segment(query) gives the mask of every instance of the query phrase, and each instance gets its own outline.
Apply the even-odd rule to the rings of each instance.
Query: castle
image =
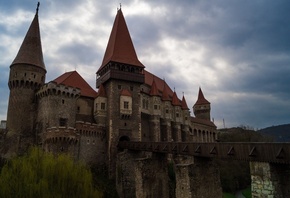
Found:
[[[75,71],[67,72],[53,80],[45,83],[46,69],[43,57],[37,9],[36,13],[16,57],[10,67],[9,86],[10,92],[7,116],[7,133],[4,141],[7,146],[6,155],[25,152],[30,145],[38,145],[48,152],[65,152],[89,164],[104,165],[113,170],[115,165],[116,155],[118,151],[117,147],[118,141],[182,141],[213,142],[216,138],[216,127],[210,118],[211,103],[206,100],[201,89],[199,89],[197,100],[193,107],[194,116],[191,116],[185,97],[179,99],[175,91],[171,89],[165,81],[146,70],[144,65],[139,61],[136,53],[121,8],[117,12],[114,23],[101,66],[96,69],[96,91]]]

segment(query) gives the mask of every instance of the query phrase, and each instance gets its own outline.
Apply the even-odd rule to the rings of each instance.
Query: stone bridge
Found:
[[[168,168],[168,161],[172,160],[174,167],[176,184],[175,189],[175,197],[201,197],[207,198],[218,197],[222,197],[222,192],[219,171],[214,159],[216,158],[220,159],[249,161],[250,165],[252,185],[251,185],[253,198],[269,197],[278,198],[290,197],[290,143],[201,143],[171,142],[137,142],[121,141],[118,145],[120,151],[117,162],[117,187],[119,194],[125,197],[174,197],[169,193]]]

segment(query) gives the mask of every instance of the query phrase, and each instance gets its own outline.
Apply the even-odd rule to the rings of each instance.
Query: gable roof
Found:
[[[68,86],[75,87],[81,89],[81,96],[83,96],[95,98],[97,97],[97,92],[91,88],[91,87],[80,75],[77,71],[70,71],[72,72],[67,72],[63,74],[57,78],[52,81],[55,82],[58,84],[62,84]]]
[[[128,64],[144,68],[144,65],[139,61],[128,29],[122,12],[120,8],[117,12],[113,26],[107,46],[103,60],[101,66],[97,72],[98,73],[107,63],[111,61]]]
[[[43,58],[42,48],[41,41],[39,26],[38,16],[38,12],[37,11],[32,22],[28,30],[20,48],[14,60],[11,65],[11,66],[15,64],[27,64],[37,66],[45,70],[45,66]]]
[[[122,89],[120,93],[120,95],[125,96],[130,96],[131,97],[132,96],[130,92],[126,89]]]

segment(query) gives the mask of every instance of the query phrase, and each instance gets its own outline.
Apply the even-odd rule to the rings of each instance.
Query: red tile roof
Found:
[[[155,83],[160,96],[162,96],[162,93],[164,89],[164,87],[166,91],[169,96],[171,97],[173,96],[173,92],[166,82],[153,74],[145,70],[144,69],[145,83],[145,84],[149,86],[150,88],[153,83],[154,80]]]
[[[148,93],[152,96],[159,96],[159,93],[154,79],[153,78],[153,82],[151,86],[150,93]]]
[[[177,96],[175,91],[174,91],[172,99],[172,105],[175,106],[181,106],[181,103]]]
[[[191,122],[201,124],[210,126],[215,127],[217,126],[211,121],[207,120],[194,117],[191,117]]]
[[[111,61],[128,64],[141,67],[144,68],[144,65],[139,61],[128,29],[122,12],[121,9],[119,9],[115,18],[115,19],[109,40],[107,46],[103,60],[102,64],[97,73],[109,62]]]
[[[81,77],[77,71],[70,71],[72,72],[67,72],[57,78],[52,81],[55,82],[58,84],[62,84],[68,86],[75,87],[81,89],[81,96],[83,96],[95,98],[97,97],[97,92],[91,88],[91,86]]]
[[[122,89],[120,95],[125,96],[132,96],[130,92],[126,89]]]
[[[21,46],[13,62],[12,62],[11,66],[15,64],[28,64],[37,66],[44,69],[45,71],[45,66],[44,62],[43,57],[41,42],[39,27],[38,14],[36,13],[34,18],[29,28]]]
[[[107,97],[103,84],[102,83],[99,87],[98,92],[98,96],[103,97]]]
[[[184,96],[182,97],[181,106],[183,110],[188,110],[189,110],[189,109]]]
[[[195,104],[196,105],[210,104],[210,102],[206,100],[200,87],[199,90],[198,98]]]

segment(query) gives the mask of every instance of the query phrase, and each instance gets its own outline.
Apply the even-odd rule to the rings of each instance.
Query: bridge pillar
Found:
[[[250,167],[252,184],[251,185],[252,193],[252,197],[255,198],[264,198],[268,197],[279,198],[290,197],[290,165],[281,164],[277,164],[261,162],[250,162]]]
[[[222,190],[220,181],[220,177],[219,170],[216,164],[211,159],[199,158],[194,158],[194,163],[188,163],[176,164],[176,168],[175,172],[176,178],[176,198],[183,197],[191,198],[214,197],[222,197]]]
[[[165,198],[169,197],[169,193],[167,157],[166,154],[150,154],[151,157],[146,157],[143,154],[143,158],[135,153],[129,151],[125,151],[118,154],[117,167],[117,173],[116,184],[118,193],[120,198],[143,198],[152,197]]]

